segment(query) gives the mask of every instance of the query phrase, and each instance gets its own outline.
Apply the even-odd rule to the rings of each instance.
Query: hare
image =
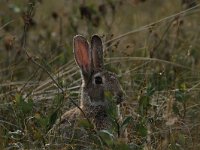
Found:
[[[81,93],[80,105],[68,111],[66,111],[56,123],[57,128],[63,136],[69,136],[69,126],[76,126],[77,120],[80,119],[86,119],[90,121],[93,125],[96,130],[100,130],[109,128],[111,124],[107,113],[107,109],[109,109],[108,101],[106,98],[105,93],[107,92],[111,93],[114,97],[116,101],[116,105],[120,104],[123,100],[123,91],[119,82],[115,74],[104,69],[103,56],[103,47],[102,42],[100,37],[96,35],[93,35],[91,41],[91,46],[83,36],[78,35],[74,37],[73,44],[73,49],[75,60],[80,69],[81,73],[82,80]]]

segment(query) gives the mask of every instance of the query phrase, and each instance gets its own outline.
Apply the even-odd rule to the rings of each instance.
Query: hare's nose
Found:
[[[116,97],[116,101],[117,105],[124,101],[124,96],[123,92],[118,92],[115,97]]]

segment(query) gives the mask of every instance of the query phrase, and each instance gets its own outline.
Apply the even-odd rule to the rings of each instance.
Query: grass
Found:
[[[200,107],[199,97],[200,73],[199,75],[200,64],[199,60],[200,54],[200,40],[199,17],[200,1],[196,0],[196,5],[189,7],[181,5],[181,1],[163,0],[147,0],[143,2],[135,0],[120,1],[106,0],[101,2],[89,0],[84,2],[78,1],[62,1],[22,0],[8,1],[2,0],[0,4],[0,98],[0,149],[61,149],[75,149],[80,146],[86,149],[170,149],[174,150],[181,149],[199,149],[200,135]],[[71,139],[60,139],[58,135],[48,137],[48,132],[62,113],[78,104],[80,94],[79,90],[81,82],[79,70],[74,61],[72,50],[72,38],[77,34],[81,34],[89,38],[94,34],[99,34],[104,41],[105,67],[117,73],[126,95],[127,110],[121,109],[124,121],[119,125],[119,129],[123,131],[128,127],[133,140],[128,144],[122,139],[106,130],[94,133],[85,121],[79,124],[86,132],[90,139],[86,141],[75,137]],[[129,116],[124,112],[130,111]],[[113,122],[113,128],[117,128]]]

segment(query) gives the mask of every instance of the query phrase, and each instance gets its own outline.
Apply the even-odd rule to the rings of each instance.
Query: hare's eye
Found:
[[[102,84],[102,78],[98,76],[96,77],[95,78],[95,84]]]

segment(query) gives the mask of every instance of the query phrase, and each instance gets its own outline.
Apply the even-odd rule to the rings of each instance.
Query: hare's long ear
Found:
[[[93,35],[91,41],[91,50],[92,60],[93,66],[94,68],[92,69],[96,70],[103,69],[103,48],[102,41],[100,37],[96,35]]]
[[[89,76],[91,72],[91,57],[89,45],[87,41],[83,36],[79,35],[78,35],[74,37],[73,44],[73,48],[75,59],[83,74],[83,75],[87,75]]]

